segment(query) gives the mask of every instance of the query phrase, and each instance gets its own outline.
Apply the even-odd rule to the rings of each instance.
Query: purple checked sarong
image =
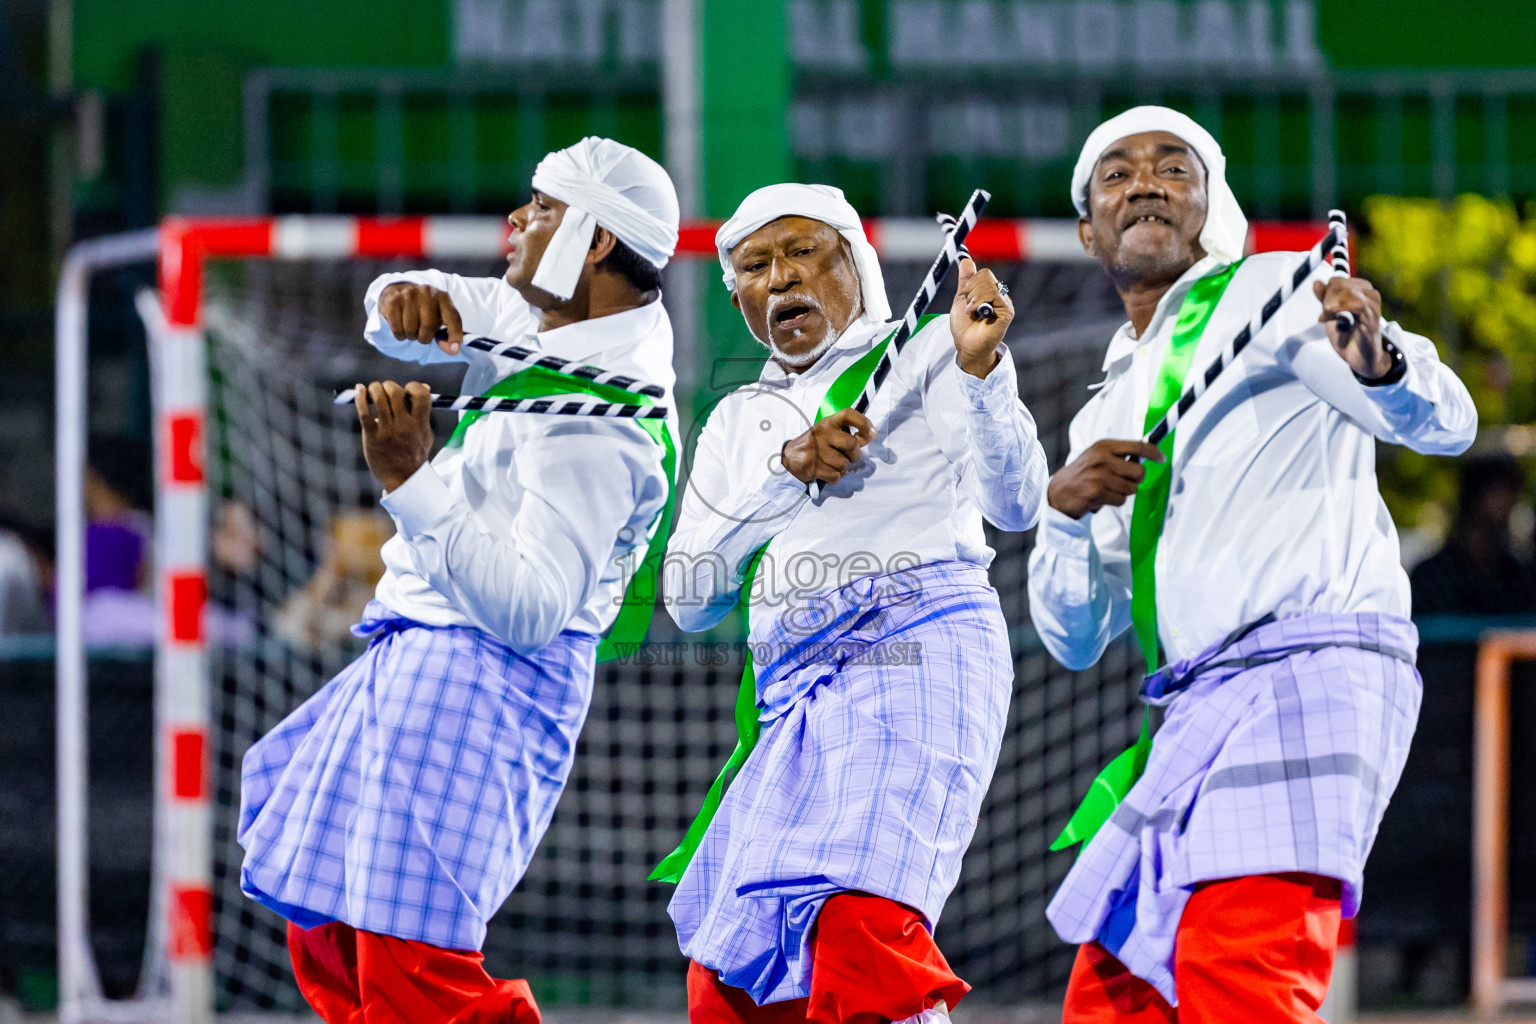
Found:
[[[1098,940],[1129,968],[1177,1006],[1173,969],[1174,937],[1186,902],[1198,882],[1268,873],[1309,872],[1343,881],[1343,916],[1354,917],[1361,903],[1363,868],[1388,801],[1398,782],[1416,725],[1422,686],[1414,665],[1418,633],[1411,622],[1381,613],[1314,615],[1271,621],[1150,676],[1143,686],[1144,700],[1168,706],[1163,725],[1156,733],[1144,775],[1082,852],[1046,911],[1060,938],[1077,944]]]
[[[549,823],[572,766],[577,738],[591,701],[597,637],[566,631],[532,657],[518,654],[483,631],[466,627],[430,627],[396,616],[372,601],[355,633],[378,631],[367,651],[251,748],[243,759],[239,841],[246,851],[240,882],[244,893],[306,929],[336,919],[359,929],[456,950],[479,950],[489,921],[522,876]]]
[[[998,757],[1013,677],[1007,630],[996,593],[982,566],[951,561],[854,581],[841,588],[795,599],[796,606],[753,639],[762,735],[719,808],[669,904],[682,951],[763,1005],[809,994],[811,926],[827,897],[854,889],[891,899],[922,912],[931,929],[955,883]]]

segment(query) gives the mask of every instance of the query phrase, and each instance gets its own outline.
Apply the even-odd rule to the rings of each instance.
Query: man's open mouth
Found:
[[[1156,214],[1147,213],[1133,217],[1124,224],[1122,230],[1128,229],[1136,225],[1144,223],[1151,223],[1160,224],[1164,226],[1172,226],[1171,221],[1166,217]]]
[[[815,311],[811,305],[801,302],[788,302],[773,312],[771,319],[774,326],[779,328],[794,329],[803,325],[808,317]]]

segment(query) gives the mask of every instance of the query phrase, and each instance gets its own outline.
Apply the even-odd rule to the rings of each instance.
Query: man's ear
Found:
[[[1078,234],[1081,245],[1086,254],[1092,257],[1096,257],[1092,224],[1088,216],[1080,216],[1078,224]]]
[[[586,258],[586,263],[595,265],[608,257],[614,249],[617,243],[617,237],[605,227],[597,226],[594,231],[593,239]]]
[[[739,311],[741,310],[741,303],[738,292],[733,289],[730,293],[730,300],[734,307]]]

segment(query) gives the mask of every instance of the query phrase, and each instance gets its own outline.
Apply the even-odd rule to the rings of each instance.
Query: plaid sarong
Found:
[[[1279,872],[1308,872],[1343,880],[1343,916],[1354,917],[1361,903],[1363,866],[1405,762],[1419,711],[1422,684],[1413,665],[1418,633],[1410,621],[1383,614],[1315,615],[1271,621],[1148,677],[1143,698],[1169,707],[1153,743],[1145,773],[1083,851],[1047,909],[1047,916],[1064,942],[1098,941],[1177,1006],[1172,965],[1177,924],[1194,885],[1202,881]]]
[[[763,1005],[809,994],[811,928],[824,900],[841,891],[856,890],[889,898],[921,912],[931,929],[956,882],[998,754],[1013,682],[1007,627],[984,567],[944,561],[802,597],[754,641],[762,735],[720,806],[669,905],[682,951]]]
[[[362,635],[381,629],[365,653],[248,750],[243,762],[239,841],[246,851],[240,882],[244,893],[306,929],[335,919],[367,931],[459,950],[480,949],[488,922],[519,881],[547,827],[572,766],[578,734],[590,705],[597,637],[567,631],[532,657],[518,654],[483,631],[466,627],[430,627],[397,617],[373,601],[355,631]]]

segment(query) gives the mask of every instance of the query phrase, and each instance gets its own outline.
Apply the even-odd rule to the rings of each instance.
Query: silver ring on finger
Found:
[[[999,295],[1005,297],[1010,294],[1010,286],[1006,283],[999,283],[998,290]]]

